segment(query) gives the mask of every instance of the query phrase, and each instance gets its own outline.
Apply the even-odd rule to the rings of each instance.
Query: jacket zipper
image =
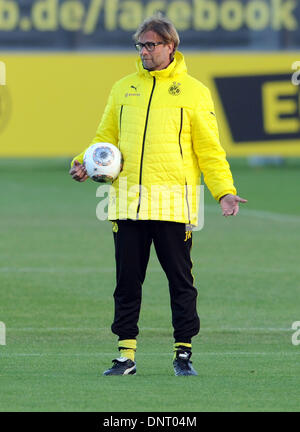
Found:
[[[143,164],[144,150],[146,134],[148,124],[148,120],[151,102],[156,83],[156,80],[154,76],[153,79],[153,84],[148,104],[146,118],[144,130],[142,146],[142,150],[141,157],[140,166],[139,185],[139,197],[137,209],[137,219],[139,218],[139,214],[141,202],[142,181],[142,170]]]
[[[119,124],[119,150],[120,148],[120,144],[121,134],[121,130],[122,120],[123,106],[125,105],[121,105],[120,113]]]
[[[182,159],[183,161],[183,153],[181,143],[181,136],[183,124],[183,108],[181,108],[180,120],[180,124],[179,137],[178,136],[180,151]],[[188,190],[186,178],[185,176],[185,183],[186,199],[188,214],[189,224],[191,223],[190,216],[190,211],[188,199]]]

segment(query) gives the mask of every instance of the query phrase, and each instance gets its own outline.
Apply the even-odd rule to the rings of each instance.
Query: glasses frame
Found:
[[[145,49],[149,52],[153,52],[155,50],[156,46],[160,45],[164,45],[166,43],[162,42],[149,42],[143,43],[139,42],[134,44],[135,47],[138,52],[141,52],[143,48],[147,48]],[[150,44],[151,44],[152,48],[150,49],[146,46]]]

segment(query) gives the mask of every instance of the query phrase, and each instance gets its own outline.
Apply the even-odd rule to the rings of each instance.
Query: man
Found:
[[[141,24],[134,37],[140,57],[137,63],[137,72],[118,81],[113,87],[95,138],[92,142],[109,142],[119,147],[124,159],[124,167],[119,177],[114,183],[116,195],[109,203],[109,219],[113,221],[117,279],[114,295],[115,313],[112,330],[119,338],[120,357],[113,360],[113,365],[104,375],[134,375],[136,371],[135,355],[142,286],[144,281],[152,242],[169,283],[174,334],[174,351],[173,364],[175,375],[197,375],[190,359],[192,352],[192,337],[199,333],[200,323],[196,308],[197,291],[194,285],[190,253],[192,244],[191,227],[197,224],[197,189],[202,171],[206,183],[215,199],[220,202],[224,217],[238,214],[239,202],[247,201],[237,196],[225,154],[219,142],[218,129],[210,92],[203,84],[188,75],[183,55],[176,51],[179,43],[179,37],[172,23],[161,15],[147,19]],[[73,179],[82,182],[88,178],[83,164],[84,152],[73,159],[70,173]],[[172,202],[152,192],[158,188],[164,192],[175,191]],[[122,205],[122,195],[126,195],[126,204]]]

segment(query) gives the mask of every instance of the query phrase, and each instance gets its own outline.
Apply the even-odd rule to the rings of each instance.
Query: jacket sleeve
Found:
[[[205,182],[213,197],[218,200],[224,195],[229,193],[235,195],[236,191],[229,165],[227,161],[225,152],[220,143],[217,121],[215,115],[214,106],[209,89],[204,86],[204,92],[201,96],[201,102],[200,100],[195,108],[192,123],[192,134],[193,148],[198,160],[199,168],[203,173]]]
[[[98,142],[105,142],[113,144],[116,146],[118,145],[118,122],[116,108],[114,92],[114,86],[110,93],[107,104],[100,122],[96,132],[96,134],[89,146]],[[82,165],[85,152],[88,146],[83,152],[73,158],[71,165],[72,167],[75,160],[78,160]]]

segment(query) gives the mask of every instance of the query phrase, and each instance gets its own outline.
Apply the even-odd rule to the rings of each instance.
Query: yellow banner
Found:
[[[60,53],[25,55],[0,53],[0,156],[71,156],[78,153],[89,144],[94,135],[105,106],[109,92],[114,82],[135,70],[136,55],[124,53],[102,54],[78,54]],[[300,155],[299,87],[300,77],[300,53],[278,54],[223,54],[215,53],[209,54],[185,53],[189,73],[210,88],[214,99],[222,143],[229,156],[243,156],[251,154],[293,156]]]

